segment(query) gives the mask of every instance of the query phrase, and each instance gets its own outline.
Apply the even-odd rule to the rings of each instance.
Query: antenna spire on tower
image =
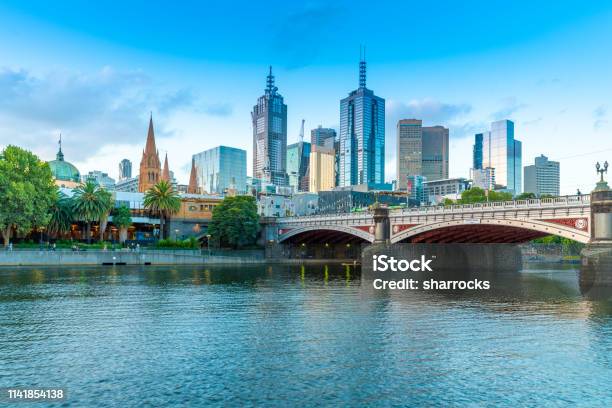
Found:
[[[277,88],[274,85],[275,79],[273,74],[272,73],[272,66],[269,66],[269,74],[267,77],[267,82],[266,80],[267,85],[266,90],[266,94],[274,94]]]
[[[359,74],[359,88],[366,88],[366,69],[365,50],[365,46],[360,46],[360,53]]]

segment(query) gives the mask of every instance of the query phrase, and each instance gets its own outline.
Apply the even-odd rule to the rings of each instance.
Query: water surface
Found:
[[[136,267],[0,268],[0,387],[67,387],[68,399],[61,404],[36,403],[31,406],[67,406],[82,407],[298,405],[443,406],[612,406],[612,303],[607,289],[581,284],[579,270],[553,266],[513,273],[493,274],[491,291],[455,292],[374,291],[368,281],[352,268],[322,265],[309,267]]]

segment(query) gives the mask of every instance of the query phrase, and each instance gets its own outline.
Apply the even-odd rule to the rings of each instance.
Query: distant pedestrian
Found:
[[[13,251],[13,244],[11,241],[8,246],[8,250],[11,251]]]

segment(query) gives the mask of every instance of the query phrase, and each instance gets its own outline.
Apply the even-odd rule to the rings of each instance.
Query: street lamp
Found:
[[[174,230],[175,234],[175,241],[178,241],[178,235],[179,229],[176,229]]]
[[[43,243],[43,232],[45,229],[46,228],[42,226],[38,228],[39,233],[40,231],[40,235],[39,244],[41,249],[42,249]]]
[[[209,234],[206,235],[207,239],[207,244],[208,254],[209,258],[211,254],[210,247],[210,243],[211,235]]]

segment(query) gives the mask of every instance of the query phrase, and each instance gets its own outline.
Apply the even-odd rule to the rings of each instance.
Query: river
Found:
[[[271,265],[258,267],[136,267],[0,268],[0,387],[65,387],[66,401],[31,404],[35,406],[67,406],[82,407],[299,405],[404,406],[612,406],[612,303],[609,289],[581,283],[577,267],[535,266],[519,272],[494,274],[491,290],[446,292],[404,291],[376,291],[352,267],[324,265],[301,267]]]

